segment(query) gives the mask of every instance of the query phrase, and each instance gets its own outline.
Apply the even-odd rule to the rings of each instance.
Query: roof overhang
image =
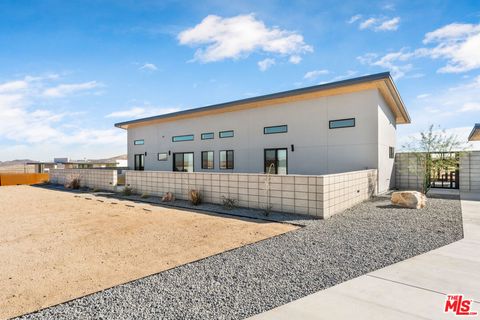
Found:
[[[324,84],[292,90],[250,98],[192,109],[166,114],[151,117],[116,123],[115,126],[120,128],[127,129],[140,126],[156,124],[158,123],[205,116],[222,113],[257,108],[277,104],[286,103],[323,97],[343,94],[367,90],[378,89],[395,116],[397,124],[406,124],[411,122],[411,119],[389,72],[375,74]]]
[[[480,123],[476,123],[478,124],[475,124],[468,138],[468,141],[480,141]]]

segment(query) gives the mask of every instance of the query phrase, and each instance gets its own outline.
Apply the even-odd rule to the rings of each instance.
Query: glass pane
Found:
[[[330,121],[330,128],[339,128],[350,127],[354,127],[355,125],[355,119],[353,118],[351,119],[334,120]]]
[[[172,142],[190,141],[192,141],[194,140],[194,135],[185,135],[181,136],[176,136],[172,137]]]
[[[226,151],[220,151],[219,156],[220,154],[219,159],[220,162],[219,163],[220,169],[226,169]]]
[[[202,140],[213,139],[214,139],[214,133],[202,133],[201,138]]]
[[[234,152],[232,151],[227,151],[227,169],[233,169],[234,167]]]
[[[174,162],[175,166],[174,167],[174,171],[183,171],[183,154],[174,154]]]
[[[193,153],[185,153],[184,156],[184,165],[183,171],[186,172],[193,172]]]
[[[276,170],[275,171],[276,153],[275,149],[267,149],[269,150],[265,150],[265,169],[264,167],[265,173],[269,173],[274,174]]]
[[[287,125],[280,125],[282,126],[265,127],[264,130],[264,134],[284,133],[287,132]]]
[[[208,165],[207,163],[208,167],[206,168],[210,169],[213,169],[214,167],[214,155],[213,150],[212,152],[208,152]]]
[[[141,140],[134,140],[134,145],[144,145],[144,140],[143,139]]]
[[[277,172],[279,174],[287,174],[287,150],[285,149],[279,149],[277,152],[277,157],[278,157],[277,161],[278,165]]]
[[[168,154],[166,153],[159,153],[158,156],[158,161],[166,161],[168,158]]]
[[[223,131],[219,133],[219,137],[222,138],[226,138],[235,136],[234,135],[234,131],[232,130],[228,131]]]

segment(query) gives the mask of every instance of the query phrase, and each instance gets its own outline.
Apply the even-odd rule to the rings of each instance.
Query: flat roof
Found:
[[[335,95],[372,89],[378,89],[395,115],[397,124],[401,124],[410,123],[410,117],[389,72],[383,72],[329,83],[264,95],[191,109],[149,117],[116,123],[115,126],[121,128],[126,129],[134,127],[187,118],[210,115],[216,113],[229,112],[265,106],[280,103],[285,103],[291,101],[312,99],[324,96]]]
[[[480,123],[476,123],[473,128],[468,138],[468,141],[480,141]]]

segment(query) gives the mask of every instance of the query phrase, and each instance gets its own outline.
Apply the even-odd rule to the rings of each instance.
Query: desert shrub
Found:
[[[166,192],[162,198],[161,201],[164,202],[170,202],[175,200],[175,197],[172,192]]]
[[[149,195],[146,193],[142,193],[140,197],[143,199],[149,198]]]
[[[222,199],[223,207],[229,210],[233,209],[236,205],[236,200],[229,197],[222,196]]]
[[[194,206],[199,205],[202,201],[200,192],[197,190],[193,189],[189,191],[189,195],[190,201]]]
[[[93,192],[95,193],[100,191],[101,190],[97,188],[93,188],[92,191]]]
[[[125,186],[123,190],[123,195],[128,196],[132,195],[133,193],[133,188],[129,187],[130,186]]]
[[[76,174],[77,175],[72,175],[68,176],[68,179],[66,183],[65,182],[65,187],[71,189],[80,189],[80,175]]]

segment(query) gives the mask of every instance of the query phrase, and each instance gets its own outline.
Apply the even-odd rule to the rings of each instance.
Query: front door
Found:
[[[287,148],[277,148],[273,149],[264,149],[264,167],[265,173],[278,174],[288,174],[288,161]]]
[[[144,171],[144,159],[145,155],[143,154],[135,154],[134,157],[134,170]]]

